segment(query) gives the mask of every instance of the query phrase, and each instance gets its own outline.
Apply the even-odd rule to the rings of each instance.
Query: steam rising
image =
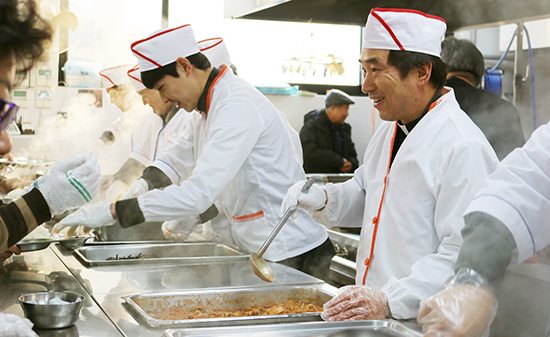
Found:
[[[49,162],[55,162],[75,155],[86,154],[91,143],[99,138],[103,132],[111,128],[114,119],[111,113],[106,113],[106,109],[95,107],[96,96],[90,93],[82,93],[70,98],[67,107],[62,110],[67,111],[66,115],[59,113],[44,120],[39,129],[38,137],[33,137],[28,147],[16,149],[15,156],[31,159],[37,159]],[[117,141],[113,145],[105,147],[99,158],[102,174],[113,174],[128,157],[130,149],[130,138],[133,127],[143,115],[138,110],[143,108],[138,96],[134,91],[134,95],[130,95],[132,109],[123,114],[126,123],[119,124],[121,133],[117,133]],[[120,110],[114,109],[120,114]]]

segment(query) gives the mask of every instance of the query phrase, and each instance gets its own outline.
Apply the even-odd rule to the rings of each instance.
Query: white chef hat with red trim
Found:
[[[126,84],[130,82],[127,73],[134,65],[122,65],[119,66],[108,68],[100,71],[99,73],[103,87],[108,88],[119,85]]]
[[[209,60],[213,67],[218,67],[222,65],[222,64],[231,65],[231,60],[227,49],[225,43],[221,37],[212,38],[200,41],[198,43],[200,50]]]
[[[180,57],[186,57],[197,53],[200,51],[194,36],[193,30],[189,24],[169,29],[163,29],[152,34],[146,38],[135,42],[131,44],[131,49],[133,53],[138,59],[139,69],[143,72],[160,68],[176,61]]]
[[[138,65],[136,65],[128,71],[127,74],[130,80],[136,91],[140,91],[146,88],[141,79],[141,75],[140,70]]]
[[[364,32],[363,41],[363,48],[372,49],[399,50],[417,52],[440,57],[441,49],[441,41],[443,40],[446,29],[446,21],[442,18],[415,10],[386,8],[373,8],[370,13],[367,20]]]

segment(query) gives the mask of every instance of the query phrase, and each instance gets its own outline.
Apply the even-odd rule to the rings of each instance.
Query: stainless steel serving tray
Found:
[[[212,337],[216,336],[233,337],[241,336],[270,337],[282,336],[287,337],[422,337],[421,333],[409,328],[397,321],[393,320],[374,320],[370,321],[346,322],[313,322],[263,325],[258,326],[238,327],[215,327],[195,329],[169,329],[164,331],[164,337],[183,337],[187,336],[202,337]]]
[[[222,308],[249,308],[255,305],[264,306],[289,301],[289,300],[310,302],[322,305],[335,295],[321,285],[305,285],[303,286],[268,286],[251,288],[247,287],[219,288],[211,288],[179,292],[141,294],[123,297],[127,304],[130,312],[134,315],[140,324],[144,324],[150,328],[190,327],[203,327],[237,325],[248,325],[289,322],[320,321],[320,312],[277,315],[230,317],[180,320],[166,320],[154,318],[150,315],[168,307],[194,308],[200,306]]]
[[[213,263],[225,261],[231,261],[248,260],[248,256],[228,246],[216,243],[207,242],[205,243],[176,243],[154,244],[133,244],[90,246],[82,247],[73,251],[76,256],[85,266],[95,266],[152,263],[166,262],[195,264],[198,263]],[[156,258],[124,259],[119,259],[107,260],[110,258],[134,256],[152,254],[159,256]]]

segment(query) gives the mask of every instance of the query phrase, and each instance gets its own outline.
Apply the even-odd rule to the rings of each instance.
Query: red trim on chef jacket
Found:
[[[218,37],[219,38],[212,38],[203,40],[198,42],[197,44],[199,45],[204,42],[214,40],[219,40],[218,42],[213,44],[213,45],[200,49],[200,52],[202,52],[206,50],[208,50],[222,43],[223,41],[223,39]]]
[[[220,68],[220,72],[213,81],[208,91],[206,106],[206,113],[208,113],[210,104],[212,98],[213,92],[212,88],[213,89],[220,79],[224,77],[227,72],[228,68],[224,63]]]
[[[387,181],[391,164],[392,153],[397,132],[398,122],[395,122],[395,127],[394,132],[391,143],[390,149],[389,160],[386,175],[384,179],[384,186],[382,195],[377,215],[372,221],[374,225],[370,254],[369,258],[365,259],[364,264],[366,265],[366,269],[363,277],[362,284],[365,285],[366,281],[367,274],[369,270],[372,261],[374,248],[376,240],[379,221],[382,206],[384,199],[387,183]]]
[[[366,281],[367,274],[371,265],[373,256],[374,248],[376,240],[377,233],[380,216],[385,194],[389,172],[391,164],[391,159],[398,125],[395,121],[395,128],[391,143],[389,160],[386,175],[384,179],[384,187],[378,211],[377,215],[372,221],[374,225],[373,235],[371,243],[371,247],[370,254],[369,258],[365,259],[364,264],[366,265],[366,269],[363,277],[362,284],[365,285]],[[428,112],[430,111],[442,102],[442,97],[450,91],[450,90],[446,88],[442,88],[442,96],[430,105]]]
[[[260,211],[255,213],[241,216],[235,216],[231,217],[236,221],[234,222],[245,222],[257,220],[261,218],[265,217],[265,215],[263,211]]]
[[[445,19],[442,18],[438,16],[432,15],[416,10],[407,9],[393,8],[375,8],[370,11],[372,15],[373,11],[380,12],[396,12],[407,13],[418,14],[428,18],[436,19],[446,23]]]
[[[190,24],[186,24],[175,28],[163,31],[151,36],[141,40],[139,40],[131,44],[131,48],[132,52],[133,52],[141,57],[146,60],[160,68],[162,65],[155,61],[136,51],[134,48],[137,45],[152,39],[165,34],[185,27],[190,26]]]

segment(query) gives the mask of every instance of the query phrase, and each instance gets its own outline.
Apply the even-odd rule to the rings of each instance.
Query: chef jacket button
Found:
[[[368,258],[366,258],[364,262],[364,263],[367,267],[370,263],[370,259]]]
[[[378,223],[378,217],[374,217],[372,221],[373,225],[374,224]]]

